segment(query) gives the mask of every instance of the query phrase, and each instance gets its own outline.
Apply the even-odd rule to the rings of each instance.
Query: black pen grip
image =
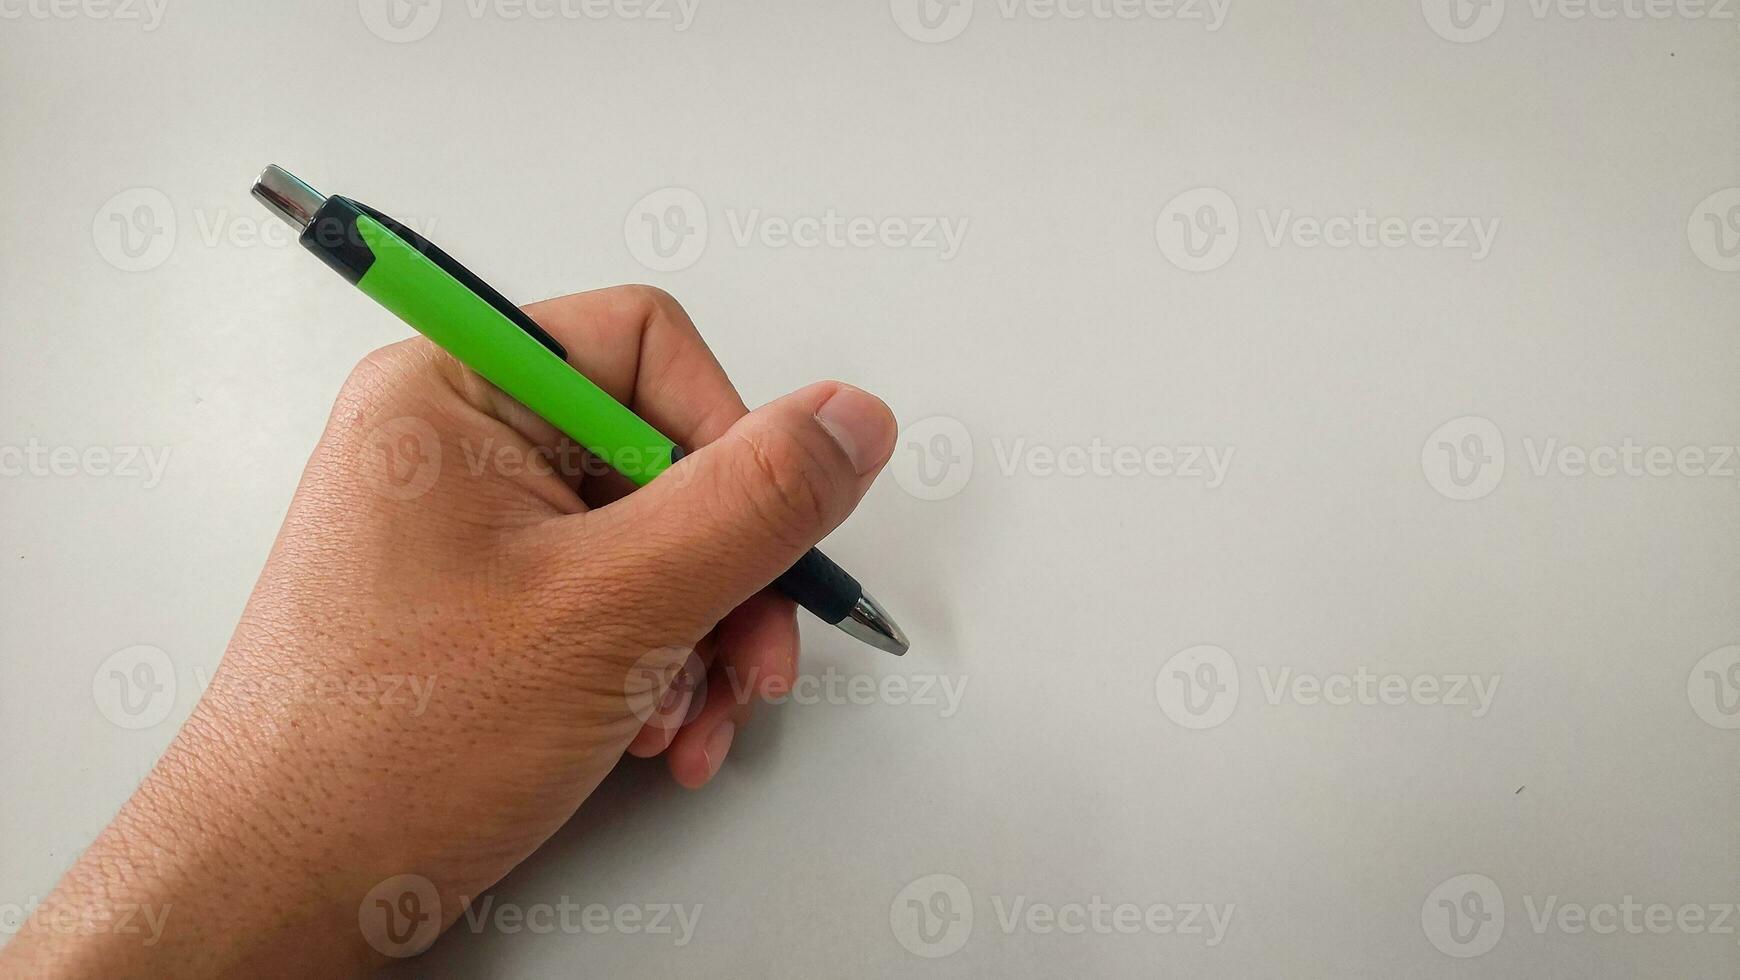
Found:
[[[852,576],[816,548],[812,548],[794,565],[774,581],[773,586],[827,623],[836,625],[847,616],[862,595],[862,587]]]

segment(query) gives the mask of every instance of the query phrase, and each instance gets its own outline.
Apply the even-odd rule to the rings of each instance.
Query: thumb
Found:
[[[785,396],[741,418],[720,439],[689,454],[651,484],[587,517],[617,525],[645,561],[623,563],[625,575],[655,574],[661,578],[653,590],[670,619],[701,630],[709,627],[788,568],[850,515],[894,450],[897,426],[891,411],[877,397],[840,382],[821,382]]]

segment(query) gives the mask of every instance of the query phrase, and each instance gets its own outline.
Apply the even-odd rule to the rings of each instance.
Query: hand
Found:
[[[399,874],[419,875],[433,886],[445,929],[463,906],[531,853],[568,819],[624,754],[663,755],[678,783],[698,788],[717,772],[754,700],[732,692],[783,695],[794,678],[799,641],[793,604],[762,589],[851,512],[893,450],[896,423],[880,400],[841,383],[814,384],[750,414],[682,309],[659,290],[627,286],[550,300],[527,311],[568,349],[573,365],[692,453],[650,485],[633,493],[543,422],[421,338],[371,353],[347,381],[211,688],[137,792],[0,956],[0,973],[58,976],[324,974],[360,971],[384,957],[359,925],[359,905],[374,886]],[[103,925],[121,905],[158,911],[163,930],[153,945]],[[433,941],[433,924],[411,943]]]

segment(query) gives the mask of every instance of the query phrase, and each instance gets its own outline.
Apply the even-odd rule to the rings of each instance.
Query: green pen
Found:
[[[684,450],[573,368],[562,345],[498,292],[430,242],[383,213],[346,197],[325,197],[285,170],[272,164],[260,176],[251,191],[272,212],[301,231],[299,242],[361,291],[636,484],[644,486],[684,456]],[[814,548],[772,584],[818,617],[862,641],[898,656],[907,651],[909,642],[893,619],[848,573]]]

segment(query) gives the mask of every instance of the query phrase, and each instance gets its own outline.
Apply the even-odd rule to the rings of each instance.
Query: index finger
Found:
[[[572,366],[675,442],[691,451],[717,439],[748,409],[684,309],[667,292],[650,286],[635,285],[611,287],[551,299],[525,307],[525,312],[565,347]]]

